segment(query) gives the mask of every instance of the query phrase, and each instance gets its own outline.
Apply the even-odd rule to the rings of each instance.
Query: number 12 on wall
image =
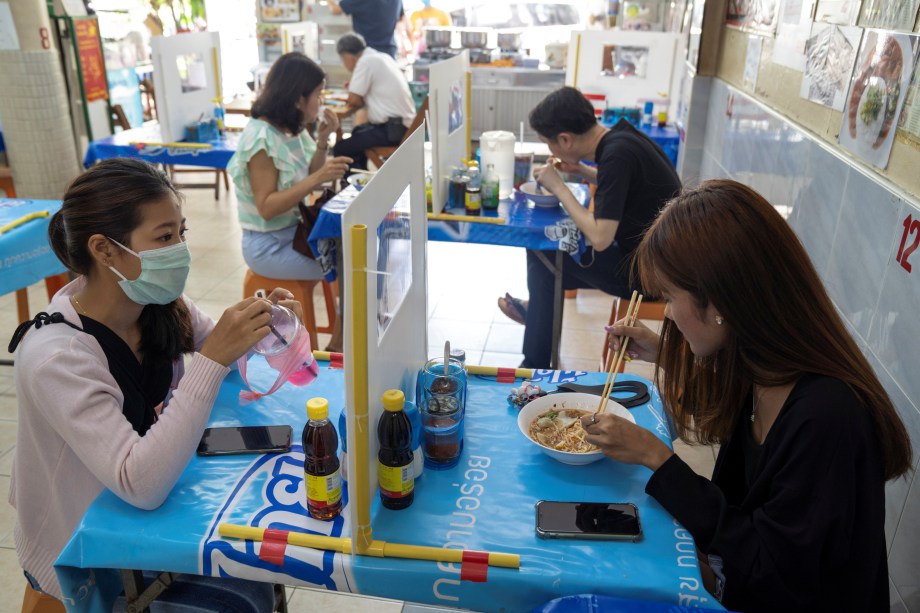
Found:
[[[914,219],[912,215],[908,215],[903,222],[904,229],[896,259],[905,270],[909,273],[912,271],[912,267],[908,260],[911,255],[920,245],[920,219]],[[907,242],[910,235],[913,235],[913,240],[908,246]]]

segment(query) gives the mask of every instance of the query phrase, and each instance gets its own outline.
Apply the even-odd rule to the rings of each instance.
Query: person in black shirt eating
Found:
[[[615,296],[628,297],[636,287],[629,279],[630,259],[644,232],[664,203],[679,192],[681,184],[673,165],[657,144],[623,119],[609,130],[597,122],[592,104],[576,88],[564,87],[545,97],[530,113],[529,120],[541,141],[547,144],[556,161],[533,173],[542,188],[557,196],[571,219],[590,245],[579,261],[567,255],[563,258],[563,285],[564,289],[595,288]],[[522,368],[546,368],[550,365],[552,336],[554,274],[541,262],[538,252],[528,250],[527,258],[529,302],[506,295],[499,299],[499,307],[510,318],[525,325]],[[593,214],[581,205],[565,184],[558,170],[580,174],[589,182],[597,184]],[[584,160],[596,162],[596,167],[585,164]]]
[[[731,180],[713,180],[687,191],[668,203],[640,243],[636,258],[643,288],[666,300],[666,317],[660,336],[643,326],[626,327],[620,321],[608,331],[629,337],[628,352],[659,365],[656,377],[666,408],[682,439],[721,444],[711,481],[696,474],[653,434],[611,414],[583,419],[589,441],[615,460],[645,466],[654,471],[645,488],[694,536],[707,588],[730,610],[750,612],[872,612],[889,610],[885,526],[885,482],[903,476],[912,466],[911,442],[896,409],[840,318],[802,244],[776,210],[754,190]]]

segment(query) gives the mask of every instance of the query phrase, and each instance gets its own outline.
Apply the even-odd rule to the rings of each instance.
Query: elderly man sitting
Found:
[[[348,97],[344,112],[340,113],[340,118],[350,116],[360,109],[366,109],[368,121],[354,127],[350,137],[335,144],[333,151],[335,156],[347,156],[353,158],[355,167],[367,168],[367,159],[363,151],[373,147],[398,145],[415,116],[416,110],[407,80],[392,57],[368,47],[361,35],[350,33],[341,37],[337,42],[337,51],[344,65],[352,74],[348,88]]]

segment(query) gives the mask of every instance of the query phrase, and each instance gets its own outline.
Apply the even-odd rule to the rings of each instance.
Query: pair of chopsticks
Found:
[[[623,336],[619,338],[619,349],[616,354],[609,367],[606,382],[596,414],[604,414],[609,396],[614,387],[617,375],[621,364],[626,354],[626,350],[629,340],[629,336]],[[630,300],[625,319],[625,326],[630,327],[635,325],[639,309],[643,296],[634,290]]]

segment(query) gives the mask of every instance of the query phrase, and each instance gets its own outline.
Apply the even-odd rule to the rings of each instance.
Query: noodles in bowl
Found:
[[[518,426],[524,436],[545,454],[562,463],[576,465],[593,463],[603,458],[603,453],[597,448],[584,440],[585,432],[580,423],[580,417],[587,414],[593,414],[599,406],[600,397],[592,394],[570,392],[572,393],[554,393],[535,399],[523,407],[518,415]],[[635,423],[635,420],[629,411],[611,399],[607,404],[606,412],[620,416]]]
[[[588,411],[563,409],[552,409],[539,415],[531,422],[528,433],[529,437],[542,445],[560,451],[575,453],[586,453],[599,450],[596,446],[592,445],[585,440],[586,433],[581,423],[581,417],[592,414]]]

